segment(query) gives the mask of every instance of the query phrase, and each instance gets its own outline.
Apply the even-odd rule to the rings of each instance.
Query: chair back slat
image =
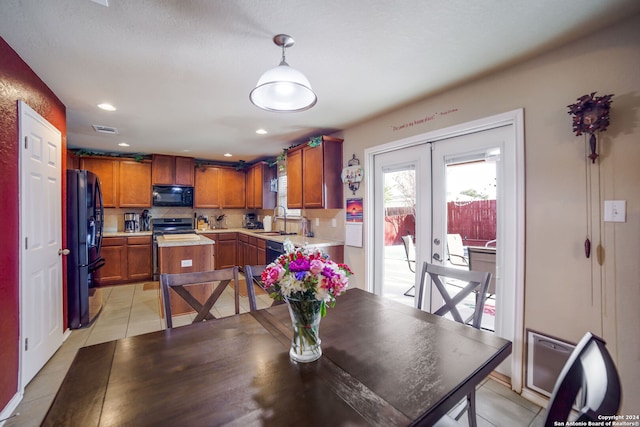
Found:
[[[264,289],[264,285],[261,281],[261,276],[267,265],[245,265],[243,271],[244,271],[250,308],[251,311],[257,310],[257,302],[255,290],[254,285],[258,286],[262,289]],[[271,306],[282,304],[285,302],[273,300]]]
[[[165,317],[167,328],[173,328],[171,302],[171,290],[174,290],[173,295],[179,296],[191,307],[196,311],[196,315],[192,323],[195,323],[206,320],[212,320],[216,318],[210,311],[222,295],[229,284],[233,282],[234,292],[235,314],[239,314],[240,310],[239,303],[239,294],[238,267],[233,267],[224,269],[202,272],[198,272],[171,274],[160,274],[160,280]],[[217,283],[203,304],[187,289],[193,286],[201,286]]]
[[[491,278],[491,274],[487,272],[482,272],[465,270],[431,264],[425,262],[423,265],[422,274],[418,296],[418,308],[422,309],[425,290],[433,282],[444,302],[442,306],[433,312],[435,315],[444,316],[449,312],[456,322],[468,324],[471,319],[471,326],[477,329],[481,327],[481,322],[489,284]],[[464,319],[458,309],[458,304],[470,295],[475,295],[475,301],[474,310],[471,317]],[[452,279],[467,282],[466,286],[460,288],[459,291],[452,295],[445,284],[447,279]]]

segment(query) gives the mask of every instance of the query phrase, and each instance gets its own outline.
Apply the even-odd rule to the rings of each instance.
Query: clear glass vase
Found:
[[[322,354],[321,345],[321,341],[319,337],[319,326],[321,318],[321,313],[322,301],[312,300],[301,300],[290,298],[286,298],[286,300],[291,318],[293,330],[293,338],[289,354],[294,361],[301,362],[311,362],[319,359]]]

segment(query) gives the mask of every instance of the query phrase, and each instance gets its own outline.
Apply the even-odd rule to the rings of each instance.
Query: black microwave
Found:
[[[193,207],[193,187],[169,186],[153,186],[153,206],[187,207]]]

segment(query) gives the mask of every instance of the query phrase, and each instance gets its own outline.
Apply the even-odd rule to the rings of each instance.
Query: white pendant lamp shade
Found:
[[[283,48],[282,61],[278,66],[267,71],[260,77],[256,86],[250,93],[250,100],[256,106],[265,110],[279,112],[295,112],[304,111],[314,106],[317,100],[315,93],[314,93],[308,80],[302,73],[290,67],[285,61],[285,48],[293,45],[293,39],[289,36],[280,34],[274,37],[274,42]]]

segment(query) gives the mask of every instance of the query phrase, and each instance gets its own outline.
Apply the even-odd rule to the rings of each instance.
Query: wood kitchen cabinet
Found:
[[[194,186],[194,170],[195,162],[193,158],[186,157],[162,155],[154,154],[152,158],[152,185],[169,185]]]
[[[103,240],[101,255],[105,260],[105,265],[96,271],[94,279],[98,286],[128,283],[147,280],[151,280],[152,276],[152,240],[151,236],[133,236],[129,237],[105,237]]]
[[[103,197],[103,206],[106,208],[114,208],[118,207],[118,191],[119,169],[119,162],[117,159],[106,157],[81,157],[80,162],[80,168],[83,169],[88,170],[96,174],[100,180]]]
[[[214,246],[215,269],[231,268],[238,265],[237,252],[238,250],[237,233],[217,233],[210,237],[217,243]]]
[[[243,209],[246,207],[245,186],[245,175],[243,171],[239,171],[229,167],[217,166],[203,166],[196,169],[195,175],[194,202],[194,208],[234,208]]]
[[[259,265],[266,264],[266,240],[264,239],[253,236],[248,236],[247,251],[245,262],[245,264],[250,265]]]
[[[237,265],[243,268],[243,267],[249,263],[245,262],[248,260],[248,236],[242,233],[238,233],[238,237],[237,242],[238,240],[237,251]]]
[[[151,207],[151,163],[147,161],[136,161],[132,159],[127,159],[108,157],[81,157],[79,166],[96,174],[100,180],[103,196],[103,207],[108,208],[122,208],[137,207],[144,208]]]
[[[119,182],[118,186],[119,190],[118,200],[118,204],[121,208],[136,207],[142,208],[151,207],[151,164],[148,160],[140,162],[129,160],[120,160],[119,177]]]
[[[218,188],[219,178],[219,168],[212,166],[202,166],[195,169],[194,208],[220,208],[220,200]]]
[[[312,148],[306,143],[289,150],[287,154],[287,199],[289,208],[314,208],[337,209],[343,208],[343,185],[341,181],[342,161],[342,139],[323,136],[321,145]]]
[[[277,193],[271,190],[271,180],[276,178],[276,169],[269,167],[268,162],[258,162],[249,168],[246,175],[246,188],[247,208],[252,209],[273,209],[276,205],[276,199]]]
[[[133,236],[127,238],[127,277],[128,281],[143,281],[152,279],[153,268],[152,263],[152,236]]]
[[[233,208],[244,209],[246,205],[245,173],[232,168],[221,167],[219,177],[220,207],[223,208]]]

